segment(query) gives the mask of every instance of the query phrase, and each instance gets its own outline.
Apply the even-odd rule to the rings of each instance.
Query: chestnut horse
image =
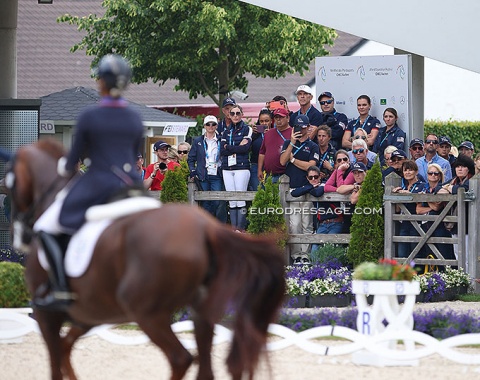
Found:
[[[233,232],[197,207],[175,204],[126,216],[116,220],[104,231],[96,245],[92,260],[85,274],[77,278],[69,278],[69,285],[77,297],[67,313],[35,310],[35,316],[49,351],[52,379],[77,379],[69,359],[74,342],[93,327],[102,324],[118,324],[134,321],[157,346],[163,350],[171,366],[171,380],[182,379],[194,358],[182,345],[171,329],[172,314],[184,307],[191,307],[197,345],[198,379],[213,379],[210,357],[214,325],[221,320],[227,306],[235,308],[236,318],[233,325],[233,338],[227,361],[228,369],[234,380],[246,375],[251,379],[266,341],[268,325],[274,321],[283,299],[285,288],[283,256],[271,240]],[[7,175],[12,201],[12,218],[15,222],[14,231],[32,249],[27,259],[26,277],[30,292],[34,294],[39,286],[47,282],[47,274],[40,265],[36,251],[37,240],[31,231],[33,224],[68,180],[56,176],[57,160],[65,153],[60,145],[50,140],[43,140],[18,150]],[[72,322],[67,334],[63,338],[59,331],[66,321]]]

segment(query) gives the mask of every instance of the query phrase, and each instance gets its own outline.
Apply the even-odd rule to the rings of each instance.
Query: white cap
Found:
[[[301,85],[297,88],[296,93],[296,95],[299,91],[303,91],[308,94],[313,95],[313,92],[311,88],[307,85]]]
[[[207,123],[214,122],[216,124],[218,124],[218,121],[216,117],[212,115],[207,115],[204,119],[203,125],[206,125]]]

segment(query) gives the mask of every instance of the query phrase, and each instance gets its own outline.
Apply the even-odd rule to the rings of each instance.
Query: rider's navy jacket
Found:
[[[139,114],[127,106],[127,102],[121,99],[115,100],[108,98],[102,98],[100,104],[88,108],[79,115],[72,147],[67,157],[66,170],[73,171],[81,158],[88,158],[90,164],[86,173],[78,178],[67,195],[60,214],[60,223],[68,232],[72,233],[79,229],[85,220],[85,211],[91,206],[107,202],[110,197],[126,185],[141,184],[141,179],[135,169],[137,155],[140,150],[143,134],[143,125]]]

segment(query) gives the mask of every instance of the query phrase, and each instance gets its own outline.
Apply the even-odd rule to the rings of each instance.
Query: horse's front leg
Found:
[[[51,375],[51,380],[63,380],[62,372],[63,350],[60,333],[60,330],[67,317],[65,313],[50,312],[35,310],[34,315],[40,329],[48,350],[50,359]]]
[[[64,376],[65,376],[70,380],[77,380],[74,370],[71,364],[71,352],[74,344],[78,339],[80,337],[87,333],[91,328],[90,326],[81,325],[76,325],[74,324],[69,330],[65,337],[62,338],[62,350],[63,354],[62,357],[61,370]]]

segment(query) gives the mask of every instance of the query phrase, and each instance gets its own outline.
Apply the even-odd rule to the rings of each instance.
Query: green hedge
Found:
[[[0,308],[10,308],[25,307],[29,305],[30,295],[27,289],[24,277],[24,267],[18,263],[6,262],[0,262]]]
[[[456,148],[462,142],[467,140],[472,142],[476,148],[475,152],[480,152],[480,121],[455,121],[453,120],[449,121],[427,120],[424,124],[425,138],[429,133],[433,133],[439,136],[448,136]]]

